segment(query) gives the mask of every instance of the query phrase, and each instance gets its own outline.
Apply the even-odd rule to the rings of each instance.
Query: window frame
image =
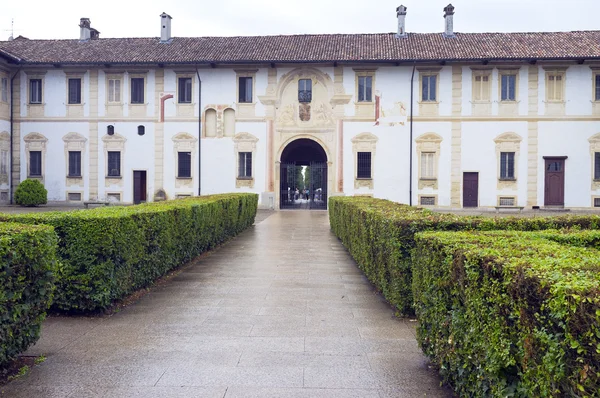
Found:
[[[514,103],[518,101],[519,91],[518,89],[519,85],[519,69],[501,69],[498,73],[498,89],[499,87],[498,101],[502,103]],[[507,82],[508,85],[506,89],[507,91],[507,97],[503,99],[504,91],[503,83],[505,75],[508,79],[508,77],[514,76],[514,98],[510,98],[510,84],[511,83]]]
[[[186,105],[192,104],[194,95],[194,80],[192,76],[186,75],[177,75],[177,103],[180,104],[188,104]],[[189,100],[186,95],[187,93],[187,84],[184,89],[182,93],[181,85],[182,81],[189,81]],[[182,99],[182,94],[184,98]]]
[[[82,77],[78,76],[67,76],[67,105],[82,105],[82,91],[83,81]],[[72,88],[71,83],[77,81],[78,81],[78,86],[74,86],[77,88],[75,95],[75,98],[72,98],[72,94],[71,89]]]
[[[0,78],[0,101],[6,103],[8,103],[9,96],[8,81],[8,77],[4,77]]]
[[[515,167],[516,151],[501,151],[499,158],[499,171],[500,169],[499,178],[502,181],[516,181],[515,171]],[[506,165],[503,168],[503,162]],[[506,158],[506,160],[503,159]]]
[[[373,180],[373,153],[370,151],[356,151],[356,160],[357,164],[356,171],[356,180]],[[365,159],[362,160],[362,164],[360,159],[361,153],[364,157],[364,155],[368,154],[368,173],[366,173],[364,169],[361,171],[361,166],[366,168],[367,164]]]
[[[356,79],[357,81],[357,102],[362,103],[372,103],[374,100],[374,74],[362,72],[363,73],[357,73]],[[360,86],[361,88],[361,79],[365,79],[364,89],[364,93],[361,93]],[[365,83],[368,81],[370,81],[370,86]],[[363,94],[363,99],[361,99],[361,94]],[[371,98],[367,98],[367,93],[368,95]]]
[[[122,104],[123,92],[123,75],[106,75],[106,104],[113,105]],[[111,81],[118,82],[118,90],[119,98],[115,100],[116,94],[116,89],[117,85],[113,83],[113,88],[112,92],[113,98],[111,101],[111,89],[110,85]]]
[[[121,160],[122,155],[122,151],[120,150],[108,150],[107,153],[107,178],[118,178],[122,177],[122,158]],[[110,166],[111,160],[111,154],[115,155],[113,154],[118,154],[118,174],[112,174],[111,172],[112,170]]]
[[[593,154],[593,180],[596,181],[600,181],[600,151],[594,151]]]
[[[81,178],[82,176],[82,151],[73,151],[69,150],[68,153],[68,173],[67,177],[70,178]],[[78,159],[76,160],[77,162],[75,165],[75,169],[78,169],[78,173],[72,173],[72,154],[76,154],[77,153],[78,155]]]
[[[440,75],[439,71],[419,71],[419,87],[420,93],[419,97],[421,103],[429,103],[434,104],[439,103],[439,85]],[[431,89],[429,89],[427,100],[424,96],[425,95],[424,88],[424,80],[427,79],[428,81],[428,88],[432,87],[431,86],[431,78],[435,78],[435,83],[434,87],[435,93],[435,98],[431,99],[430,95],[431,93]]]
[[[253,160],[252,151],[238,151],[238,164],[237,179],[243,180],[244,179],[253,179]]]
[[[43,87],[44,79],[41,77],[38,76],[34,77],[28,77],[28,105],[43,105],[44,101],[44,91]],[[39,82],[39,95],[38,93],[39,98],[36,98],[36,101],[33,101],[33,95],[32,84],[35,82]]]
[[[299,78],[298,81],[297,87],[298,93],[298,101],[302,104],[309,104],[312,102],[313,84],[314,86],[312,79],[308,78]],[[306,82],[310,82],[310,86],[307,90],[306,86]],[[304,89],[301,89],[301,82],[304,82]],[[310,98],[303,98],[304,94],[305,95]],[[309,95],[305,94],[309,92]]]
[[[130,105],[145,105],[146,103],[146,92],[145,94],[146,88],[146,80],[145,76],[130,76],[129,80],[130,82],[129,90],[130,92]],[[140,81],[141,79],[141,86],[142,90],[141,94],[142,96],[141,100],[136,98],[135,103],[134,100],[134,83],[133,85],[134,80],[136,81]]]
[[[190,179],[192,178],[192,152],[190,151],[178,151],[177,154],[177,178],[181,178]],[[187,170],[187,173],[182,173],[182,155],[184,155],[187,154],[188,156],[187,161],[187,165],[189,166]]]
[[[254,102],[254,76],[250,76],[238,74],[237,79],[237,90],[238,88],[237,97],[238,103],[246,104],[250,104]],[[245,83],[244,88],[244,94],[246,94],[244,100],[242,100],[242,80],[243,78]],[[248,101],[248,95],[247,91],[248,87],[248,79],[250,79],[250,97]]]
[[[493,78],[491,69],[472,69],[472,101],[475,103],[491,103],[492,79]],[[484,86],[487,85],[487,98],[484,98]],[[477,78],[480,78],[480,84],[477,83]],[[487,82],[484,82],[484,78],[487,78]]]
[[[419,164],[420,170],[420,180],[437,180],[437,167],[436,162],[437,152],[432,150],[433,151],[421,151],[420,154]],[[423,165],[424,155],[430,159],[431,163],[429,167],[430,170],[426,169],[424,171]],[[426,173],[426,171],[430,171],[430,173]]]
[[[29,154],[28,163],[28,177],[39,178],[43,177],[43,151],[41,150],[30,150],[28,154]],[[35,155],[33,154],[39,155],[39,174],[37,173],[33,174],[33,166],[32,155]]]
[[[545,96],[547,102],[556,103],[561,103],[565,102],[566,94],[566,69],[547,69],[545,72]],[[561,94],[560,98],[557,98],[556,94],[557,88],[557,81],[560,76]],[[550,81],[555,82],[552,84],[553,88],[551,91],[550,86],[551,86]],[[553,90],[553,95],[549,94]]]
[[[595,102],[599,102],[600,104],[600,70],[596,69],[594,69],[592,75],[592,101]]]

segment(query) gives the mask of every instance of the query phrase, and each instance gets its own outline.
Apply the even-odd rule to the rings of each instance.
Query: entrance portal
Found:
[[[327,156],[322,147],[316,142],[309,139],[298,139],[287,145],[281,156],[280,183],[280,209],[327,209]]]

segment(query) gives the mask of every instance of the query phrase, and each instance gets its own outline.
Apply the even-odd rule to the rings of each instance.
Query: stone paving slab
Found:
[[[108,317],[50,317],[44,322],[41,340],[26,354],[47,356],[47,360],[26,375],[1,388],[1,397],[261,397],[332,397],[452,397],[451,392],[439,386],[439,377],[428,365],[415,340],[415,321],[394,318],[394,312],[369,283],[341,244],[330,231],[326,212],[282,211],[262,213],[255,226],[195,263],[163,286],[155,288],[136,303]]]

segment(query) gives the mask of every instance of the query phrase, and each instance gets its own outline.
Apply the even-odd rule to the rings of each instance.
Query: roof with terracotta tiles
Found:
[[[24,64],[175,64],[293,62],[376,62],[496,60],[519,60],[600,59],[600,31],[576,31],[572,32],[496,33],[456,33],[455,37],[449,38],[440,33],[410,33],[407,38],[397,38],[395,34],[352,34],[219,37],[175,37],[168,43],[160,43],[159,38],[106,38],[82,42],[78,40],[31,40],[20,37],[12,41],[0,41],[0,53],[17,63]]]

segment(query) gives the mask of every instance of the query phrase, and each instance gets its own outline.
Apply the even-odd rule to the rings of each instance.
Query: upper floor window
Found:
[[[300,79],[298,82],[298,101],[302,103],[308,103],[312,101],[312,80],[310,79]]]
[[[81,104],[81,78],[68,78],[68,104]]]
[[[42,102],[42,79],[30,79],[29,82],[30,90],[29,95],[30,93],[29,103],[32,104],[41,104]]]
[[[437,101],[437,74],[422,75],[422,87],[421,85],[422,91],[422,101],[429,102],[433,102]]]
[[[372,174],[371,170],[372,168],[371,157],[371,152],[357,152],[357,179],[372,179]]]
[[[594,76],[594,100],[596,101],[600,101],[600,73],[596,73]]]
[[[121,79],[114,78],[109,78],[108,81],[108,102],[111,103],[120,103],[121,101]]]
[[[144,104],[144,90],[145,78],[131,78],[131,104]]]
[[[36,177],[41,177],[42,175],[42,152],[40,151],[30,151],[29,153],[30,157],[29,172],[29,176]]]
[[[191,178],[191,152],[178,152],[178,178]]]
[[[81,151],[69,151],[68,154],[69,155],[68,160],[68,177],[81,177]]]
[[[238,163],[238,178],[252,178],[252,152],[239,152],[238,155],[239,156]]]
[[[548,71],[546,77],[546,99],[549,101],[564,101],[564,86],[565,76],[564,72],[560,71]]]
[[[474,71],[473,78],[473,101],[490,101],[491,98],[490,93],[490,89],[491,77],[490,72],[486,71]]]
[[[252,77],[246,77],[239,77],[239,81],[238,92],[239,96],[238,101],[240,103],[252,103],[253,99],[253,91],[252,93],[253,86],[253,81]]]
[[[181,103],[188,103],[188,104],[192,102],[192,77],[180,77],[178,80],[178,102]]]
[[[501,73],[500,76],[501,101],[516,101],[516,87],[517,77],[516,73]]]
[[[373,79],[372,76],[358,76],[358,102],[372,102],[372,83]]]
[[[515,152],[500,152],[500,179],[514,179],[515,177],[514,168]]]
[[[4,102],[8,102],[8,79],[6,78],[2,78],[1,81],[1,90],[0,88],[1,94],[1,100]]]
[[[108,171],[107,175],[110,177],[121,177],[121,151],[107,151],[107,166],[108,164],[107,171]]]

